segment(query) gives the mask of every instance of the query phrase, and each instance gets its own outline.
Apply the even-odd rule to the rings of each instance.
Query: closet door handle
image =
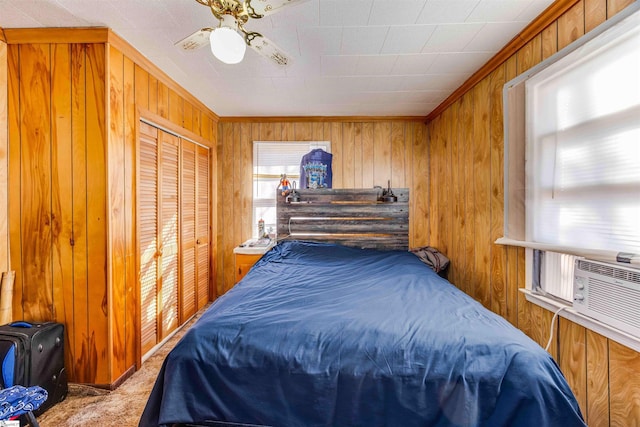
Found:
[[[200,238],[199,240],[198,238],[196,241],[196,244],[200,244],[201,242]]]

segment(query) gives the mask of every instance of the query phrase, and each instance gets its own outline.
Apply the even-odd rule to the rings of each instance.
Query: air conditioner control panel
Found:
[[[585,294],[584,290],[588,282],[588,278],[580,275],[577,270],[574,279],[574,303],[583,303],[585,300]]]

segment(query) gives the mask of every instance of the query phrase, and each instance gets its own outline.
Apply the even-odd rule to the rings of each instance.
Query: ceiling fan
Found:
[[[218,27],[204,27],[174,44],[186,51],[196,50],[209,43],[214,56],[223,62],[229,64],[239,63],[243,58],[247,46],[280,66],[285,66],[291,63],[291,57],[272,42],[260,33],[247,30],[243,26],[251,19],[259,19],[276,12],[289,5],[303,2],[309,0],[194,0],[199,4],[209,7],[212,13],[220,22]]]

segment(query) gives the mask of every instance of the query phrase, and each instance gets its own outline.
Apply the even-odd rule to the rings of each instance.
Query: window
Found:
[[[530,257],[538,262],[530,263],[541,269],[530,280],[544,292],[566,300],[572,300],[573,255],[613,262],[621,255],[634,265],[640,262],[640,249],[640,13],[635,5],[579,41],[506,85],[504,93],[506,146],[505,152],[505,236],[498,243],[512,244],[543,251]]]
[[[525,203],[527,215],[525,236],[528,241],[571,247],[622,252],[640,253],[640,19],[629,31],[618,30],[595,45],[590,44],[573,52],[530,78],[526,82],[526,190]]]
[[[286,174],[292,185],[298,185],[300,178],[300,164],[302,157],[310,151],[317,148],[330,152],[330,142],[326,141],[296,142],[275,142],[253,141],[253,211],[252,224],[254,224],[252,235],[257,238],[258,232],[257,223],[262,218],[265,223],[265,231],[274,233],[276,229],[276,191],[282,174]]]

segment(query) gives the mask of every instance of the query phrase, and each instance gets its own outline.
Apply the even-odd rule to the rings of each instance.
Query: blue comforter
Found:
[[[141,419],[140,426],[222,422],[278,426],[402,426],[584,426],[578,405],[557,365],[547,352],[502,318],[488,310],[436,274],[410,252],[362,250],[335,245],[291,241],[277,245],[258,262],[241,282],[217,300],[189,331],[166,358]]]

